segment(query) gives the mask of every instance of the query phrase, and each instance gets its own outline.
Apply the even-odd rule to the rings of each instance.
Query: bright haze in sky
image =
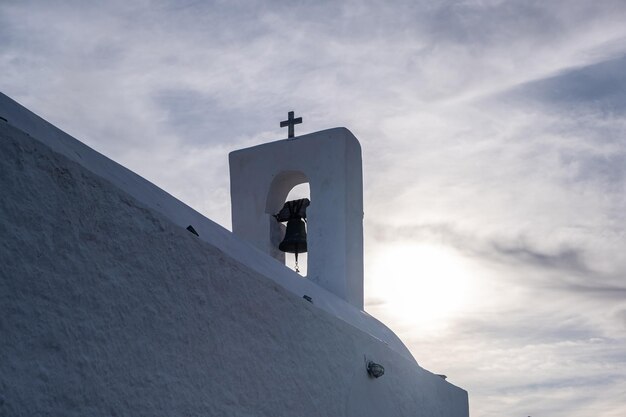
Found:
[[[142,175],[223,226],[231,228],[227,152],[288,136],[278,125],[291,109],[304,118],[295,135],[342,125],[350,129],[361,142],[364,157],[366,310],[396,331],[425,369],[448,375],[449,381],[468,390],[472,416],[623,417],[626,413],[626,7],[625,1],[487,1],[224,1],[0,1],[0,90],[88,145]]]

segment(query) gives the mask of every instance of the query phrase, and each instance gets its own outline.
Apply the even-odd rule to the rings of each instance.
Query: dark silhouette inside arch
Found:
[[[304,173],[300,171],[283,171],[274,178],[268,192],[266,204],[266,212],[269,216],[270,241],[273,248],[272,256],[294,270],[295,265],[295,256],[292,254],[286,254],[278,250],[278,246],[284,237],[285,233],[285,225],[278,222],[271,216],[277,213],[283,206],[285,202],[298,199],[305,198],[311,200],[310,189],[308,179]],[[298,261],[301,275],[306,276],[307,272],[308,253],[299,254]]]

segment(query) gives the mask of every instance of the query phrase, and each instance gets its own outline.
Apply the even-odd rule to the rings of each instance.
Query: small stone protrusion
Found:
[[[383,366],[372,361],[367,362],[367,371],[370,376],[376,378],[383,376],[385,371]]]

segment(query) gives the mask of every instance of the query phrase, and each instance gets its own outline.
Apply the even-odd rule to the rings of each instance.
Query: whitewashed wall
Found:
[[[195,236],[133,196],[6,123],[0,122],[0,356],[0,416],[64,415],[127,416],[467,416],[467,392],[422,369],[399,348],[310,303],[219,248]],[[385,365],[386,374],[374,380],[365,373],[365,361],[371,359]]]

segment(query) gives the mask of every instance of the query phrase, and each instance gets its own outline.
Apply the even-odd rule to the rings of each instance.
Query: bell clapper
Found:
[[[300,272],[298,264],[298,252],[296,252],[295,255],[295,272],[299,273]]]

